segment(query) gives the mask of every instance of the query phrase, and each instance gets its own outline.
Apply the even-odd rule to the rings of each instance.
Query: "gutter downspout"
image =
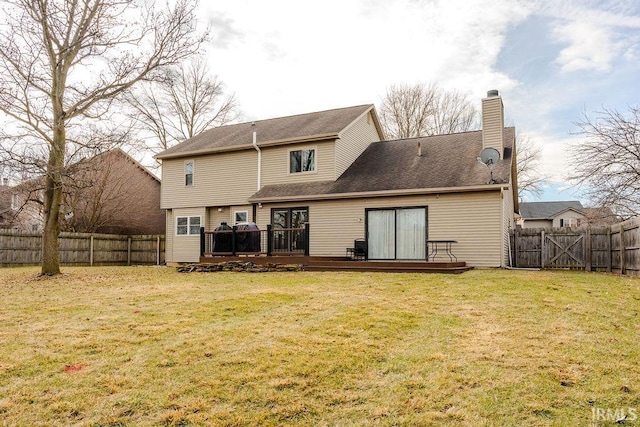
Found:
[[[252,144],[258,154],[257,167],[257,190],[258,192],[261,188],[261,151],[257,144],[257,134],[255,126],[257,125],[253,121],[252,126],[254,130],[253,133],[253,140]]]

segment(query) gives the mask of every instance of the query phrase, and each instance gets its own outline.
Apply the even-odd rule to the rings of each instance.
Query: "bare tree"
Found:
[[[398,139],[461,132],[467,131],[475,127],[478,114],[476,109],[461,92],[443,90],[433,83],[425,84],[419,84],[412,85],[403,84],[390,86],[380,104],[380,119],[387,138],[392,139]]]
[[[612,109],[605,108],[595,113],[595,119],[584,113],[582,119],[575,124],[580,128],[578,134],[584,137],[572,148],[571,157],[574,172],[568,177],[580,185],[594,206],[610,207],[623,218],[640,214],[640,107],[630,107],[627,115]]]
[[[138,123],[141,129],[152,136],[143,146],[146,150],[156,154],[211,127],[220,126],[231,122],[238,117],[239,111],[235,95],[225,95],[223,82],[216,76],[209,76],[207,63],[200,60],[192,63],[167,69],[164,79],[139,86],[127,99],[132,108],[131,118]]]
[[[0,110],[17,124],[3,129],[2,140],[4,151],[11,158],[31,167],[41,167],[46,170],[44,190],[44,224],[42,244],[42,274],[51,275],[60,273],[58,242],[60,209],[63,197],[65,159],[68,155],[68,135],[87,125],[90,120],[103,118],[114,100],[138,82],[157,78],[157,71],[166,66],[175,64],[195,53],[206,37],[205,33],[199,34],[196,25],[196,0],[178,0],[165,10],[156,10],[151,2],[136,3],[124,0],[5,0],[0,26]]]
[[[542,148],[538,146],[527,136],[520,134],[516,134],[516,149],[518,189],[518,193],[520,200],[527,193],[539,198],[543,192],[542,186],[547,179],[540,174],[539,169],[541,158]]]

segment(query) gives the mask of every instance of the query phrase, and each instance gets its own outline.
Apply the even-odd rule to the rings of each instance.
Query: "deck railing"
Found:
[[[227,256],[250,255],[258,256],[263,255],[269,256],[280,255],[309,255],[309,225],[307,222],[302,228],[275,228],[268,224],[266,230],[241,230],[235,226],[230,229],[208,232],[201,228],[200,237],[200,250],[201,256]]]

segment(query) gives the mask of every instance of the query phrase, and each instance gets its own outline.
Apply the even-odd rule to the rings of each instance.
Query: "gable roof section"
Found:
[[[207,130],[179,144],[164,151],[156,156],[157,159],[164,159],[175,158],[221,151],[228,151],[252,148],[253,136],[253,131],[257,130],[257,143],[260,147],[264,146],[309,141],[314,141],[339,138],[341,132],[345,130],[357,119],[374,108],[373,104],[362,105],[284,117],[223,126]],[[378,131],[382,138],[383,134],[374,111],[373,116]]]
[[[527,219],[531,220],[536,219],[551,219],[562,212],[571,209],[582,213],[583,205],[578,201],[555,201],[551,202],[520,202],[520,213],[525,220]]]
[[[372,143],[336,181],[329,181],[265,186],[250,198],[251,202],[323,198],[361,197],[367,193],[376,194],[386,193],[405,194],[433,191],[459,191],[473,187],[478,190],[496,187],[489,184],[490,172],[485,165],[478,162],[477,158],[482,148],[482,131],[469,132]],[[501,186],[509,182],[515,128],[505,128],[504,137],[505,150],[504,157],[493,168],[493,175],[496,185]],[[421,147],[421,156],[417,156],[418,142]]]
[[[155,181],[159,183],[161,182],[160,178],[156,175],[151,172],[144,166],[136,160],[131,156],[118,147],[100,154],[92,158],[84,159],[89,162],[102,156],[118,156],[131,163],[138,169]]]

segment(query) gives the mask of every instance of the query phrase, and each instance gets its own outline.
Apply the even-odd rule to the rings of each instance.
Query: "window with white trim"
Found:
[[[185,170],[185,186],[193,186],[194,180],[194,161],[190,160],[192,161],[189,161],[185,162],[184,166]]]
[[[200,231],[201,223],[201,216],[178,216],[176,219],[176,235],[199,235]]]
[[[247,222],[248,220],[248,211],[244,210],[245,211],[235,211],[234,214],[234,224],[237,224],[243,222]]]
[[[312,172],[316,170],[315,165],[316,149],[304,149],[302,150],[295,150],[289,151],[289,172],[291,173]]]

